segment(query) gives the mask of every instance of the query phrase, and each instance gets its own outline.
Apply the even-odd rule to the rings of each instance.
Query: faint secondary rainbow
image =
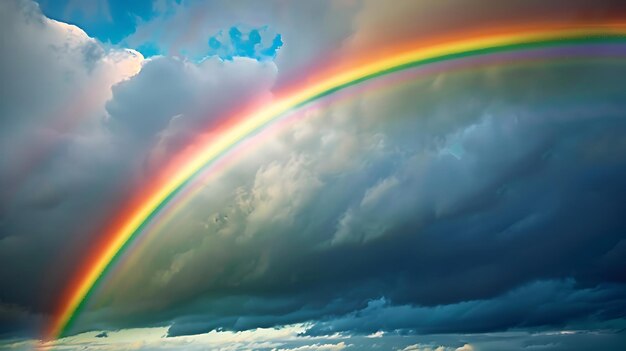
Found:
[[[600,44],[626,45],[626,24],[609,23],[562,28],[553,28],[479,37],[447,42],[436,45],[405,50],[387,58],[359,66],[288,93],[253,112],[231,117],[210,134],[195,141],[196,147],[183,152],[171,162],[156,179],[140,190],[138,195],[121,210],[119,215],[104,232],[78,273],[70,283],[44,337],[48,339],[58,338],[66,332],[102,278],[124,251],[155,218],[202,173],[217,171],[238,145],[244,144],[261,131],[292,111],[337,92],[369,80],[412,68],[462,59],[508,52],[522,52],[526,50],[565,46]],[[592,51],[588,56],[595,56]]]

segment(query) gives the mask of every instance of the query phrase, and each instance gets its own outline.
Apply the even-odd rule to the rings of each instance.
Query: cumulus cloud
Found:
[[[415,344],[404,347],[401,351],[446,351],[446,348],[443,346],[433,347],[425,345],[418,344]]]
[[[89,235],[79,235],[98,221],[105,201],[115,197],[116,191],[111,188],[113,182],[102,176],[113,173],[105,170],[112,165],[115,156],[107,146],[107,132],[100,127],[105,114],[104,105],[111,96],[111,86],[134,75],[140,68],[144,57],[132,50],[107,48],[88,36],[78,27],[49,19],[42,15],[37,5],[30,1],[12,0],[0,3],[0,28],[2,32],[0,66],[0,78],[5,82],[0,89],[0,147],[3,151],[0,160],[0,239],[1,266],[0,279],[4,282],[19,282],[5,284],[0,292],[0,300],[25,311],[5,326],[7,330],[31,330],[38,327],[39,321],[30,324],[29,328],[24,328],[21,319],[39,320],[59,289],[59,285],[70,264],[62,247],[84,244]],[[41,298],[36,291],[49,291],[49,296]],[[56,266],[59,270],[49,270],[50,265]],[[74,190],[83,195],[76,198]],[[27,264],[14,265],[15,261]]]
[[[151,59],[145,63],[140,73],[134,77],[113,87],[113,98],[106,103],[108,127],[116,133],[120,147],[137,154],[131,158],[145,161],[144,172],[150,173],[151,169],[165,164],[174,154],[191,145],[198,135],[211,130],[211,126],[224,118],[240,111],[242,107],[265,103],[273,98],[270,89],[275,81],[276,67],[272,62],[261,62],[248,58],[236,58],[230,61],[224,61],[214,57],[196,64],[182,59],[160,56]]]
[[[250,49],[254,48],[252,57],[267,58],[276,55],[275,60],[280,69],[280,81],[294,82],[296,77],[302,77],[309,68],[329,59],[319,53],[332,53],[341,47],[344,41],[353,34],[352,21],[362,4],[355,2],[336,2],[332,1],[300,2],[286,6],[279,1],[274,1],[261,3],[254,1],[244,0],[226,3],[206,2],[171,4],[168,16],[164,16],[147,21],[139,21],[136,31],[124,41],[131,47],[137,47],[143,45],[157,45],[163,53],[201,59],[208,55],[220,55],[224,57],[239,55],[250,56]],[[246,41],[244,33],[253,34],[252,44]],[[236,42],[241,40],[246,45],[234,45],[232,31]],[[255,30],[260,34],[260,38],[256,38]],[[276,49],[281,46],[277,54]],[[241,32],[241,38],[237,32]]]
[[[474,349],[470,344],[466,344],[462,346],[457,348],[451,347],[437,346],[433,346],[418,344],[414,344],[406,347],[399,351],[453,351],[451,350],[458,351],[473,351]]]
[[[272,350],[279,351],[298,351],[319,350],[336,351],[345,349],[346,347],[351,345],[347,345],[343,342],[335,344],[318,344],[318,343],[310,345],[306,345],[293,348],[288,348],[274,349]]]
[[[203,335],[172,338],[163,338],[164,328],[151,328],[131,329],[109,332],[107,337],[103,338],[94,332],[85,333],[47,343],[43,346],[56,350],[71,350],[86,347],[96,350],[117,350],[122,349],[145,350],[207,350],[240,351],[247,350],[280,351],[296,350],[300,351],[311,350],[318,350],[337,351],[352,347],[344,340],[337,341],[334,337],[314,338],[302,337],[298,335],[307,327],[303,325],[292,325],[279,328],[265,329],[256,329],[237,333],[222,331],[213,332]],[[33,346],[33,341],[20,341],[1,345],[17,350],[29,350]]]
[[[150,171],[188,144],[199,131],[245,104],[259,103],[271,98],[270,90],[277,70],[271,62],[261,63],[255,60],[235,58],[227,63],[215,58],[196,63],[161,56],[147,61],[137,51],[110,48],[89,37],[80,28],[46,18],[31,1],[8,1],[1,4],[3,35],[0,71],[3,80],[15,82],[11,87],[5,85],[1,92],[2,102],[0,117],[3,150],[13,150],[0,160],[0,183],[4,189],[0,204],[0,237],[9,238],[0,244],[3,261],[16,262],[22,254],[30,257],[31,264],[0,271],[2,280],[13,281],[19,277],[20,284],[2,290],[0,299],[36,311],[46,311],[56,299],[67,274],[89,242],[101,232],[102,224],[112,212],[111,204],[121,202],[130,188],[150,175]],[[32,306],[35,292],[41,289],[51,291],[50,296]],[[13,313],[7,327],[12,330],[23,325]],[[56,266],[47,279],[38,279],[49,264]],[[69,246],[65,245],[69,237],[74,237]],[[24,317],[27,322],[39,318]]]

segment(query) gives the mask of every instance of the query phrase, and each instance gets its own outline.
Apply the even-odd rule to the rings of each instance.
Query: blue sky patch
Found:
[[[223,59],[230,60],[234,57],[247,57],[259,60],[270,60],[276,57],[278,50],[283,46],[282,36],[276,33],[270,43],[264,45],[262,35],[268,32],[266,27],[252,29],[247,33],[242,32],[238,27],[231,27],[226,34],[222,31],[208,40],[209,51],[208,56],[218,56]]]
[[[125,39],[136,31],[137,26],[141,21],[148,22],[153,18],[171,15],[168,11],[154,4],[152,0],[138,0],[134,1],[118,0],[102,0],[84,1],[62,0],[37,0],[45,16],[64,22],[76,25],[82,29],[90,36],[103,42],[135,49],[147,57],[172,54],[167,43],[161,42],[156,38],[134,45],[128,45]],[[268,26],[246,30],[234,26],[227,30],[219,32],[208,39],[206,51],[202,48],[198,51],[187,48],[179,49],[176,54],[183,55],[192,60],[201,60],[208,56],[217,56],[226,60],[231,60],[235,57],[247,57],[259,60],[271,60],[275,58],[279,49],[283,46],[282,35],[269,32]],[[179,4],[181,0],[170,0]]]
[[[135,31],[139,19],[147,21],[160,14],[153,6],[153,1],[149,0],[97,0],[83,1],[61,0],[38,0],[42,12],[49,18],[76,25],[86,31],[88,35],[101,41],[116,44]]]

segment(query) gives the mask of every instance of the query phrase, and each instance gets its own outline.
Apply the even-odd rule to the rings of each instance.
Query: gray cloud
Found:
[[[133,50],[107,49],[84,33],[80,28],[51,20],[42,15],[37,5],[29,1],[12,0],[0,3],[0,30],[3,34],[0,43],[0,78],[4,83],[0,89],[0,188],[0,279],[3,283],[0,291],[2,332],[29,333],[40,327],[52,302],[56,299],[65,275],[73,264],[69,248],[82,248],[106,207],[105,203],[120,195],[113,185],[116,173],[109,168],[117,160],[107,147],[107,133],[101,128],[105,101],[110,98],[112,85],[136,73],[143,58]],[[40,291],[48,292],[42,298]]]
[[[586,321],[604,317],[607,313],[612,318],[619,318],[626,307],[626,302],[623,298],[623,286],[602,286],[591,289],[579,289],[574,287],[573,281],[542,281],[532,283],[511,291],[495,299],[476,301],[467,301],[443,306],[427,307],[418,307],[406,305],[391,305],[383,299],[370,301],[367,307],[336,319],[318,323],[306,333],[310,335],[329,335],[339,332],[359,332],[369,334],[380,330],[393,331],[409,331],[421,334],[468,333],[479,333],[545,326],[565,327],[564,321]]]
[[[108,126],[125,145],[128,149],[149,152],[152,163],[162,164],[170,154],[188,145],[198,133],[207,129],[211,125],[245,105],[271,98],[270,89],[275,81],[276,67],[272,62],[259,62],[253,59],[239,58],[229,61],[223,61],[217,58],[209,58],[198,64],[175,58],[160,56],[149,60],[143,66],[141,72],[131,79],[113,86],[113,97],[106,105],[108,116]]]

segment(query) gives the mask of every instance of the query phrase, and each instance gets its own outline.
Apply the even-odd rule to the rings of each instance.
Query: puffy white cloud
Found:
[[[280,69],[280,80],[293,82],[295,77],[300,77],[311,67],[331,58],[321,53],[331,53],[339,49],[343,43],[353,32],[352,19],[362,5],[358,2],[337,2],[331,1],[299,2],[285,6],[279,1],[260,2],[244,0],[225,3],[207,2],[172,4],[167,10],[169,14],[146,22],[140,21],[135,32],[125,40],[128,45],[135,47],[145,44],[156,45],[169,54],[199,58],[203,57],[210,51],[209,38],[226,33],[234,26],[245,33],[252,29],[262,28],[262,47],[268,47],[276,34],[280,34],[284,43],[278,53],[276,61]]]
[[[449,348],[447,349],[443,346],[438,346],[434,347],[426,345],[418,344],[414,344],[405,347],[400,351],[446,351],[451,349]]]
[[[140,73],[131,79],[114,86],[112,99],[107,103],[107,125],[114,133],[118,141],[117,148],[131,154],[126,156],[142,164],[141,172],[137,177],[150,177],[151,173],[164,165],[178,152],[188,147],[194,147],[193,143],[199,135],[210,133],[214,125],[229,118],[243,109],[268,103],[273,98],[270,90],[274,83],[277,71],[276,66],[271,62],[261,62],[247,58],[236,58],[231,61],[223,61],[215,57],[195,63],[179,58],[160,56],[152,58],[145,63]]]
[[[111,148],[108,132],[102,126],[105,113],[105,103],[111,96],[111,86],[131,77],[140,70],[144,58],[134,50],[108,48],[88,36],[78,27],[46,18],[34,2],[23,0],[10,0],[0,2],[0,51],[0,79],[4,82],[0,88],[0,144],[0,186],[2,190],[0,201],[0,265],[13,268],[0,270],[0,280],[20,283],[1,290],[0,300],[22,306],[30,313],[44,314],[43,310],[54,296],[47,296],[42,300],[36,292],[42,290],[56,292],[69,262],[58,258],[67,242],[83,243],[95,222],[100,219],[103,203],[117,192],[111,191],[111,172],[107,171],[116,158]],[[10,324],[10,329],[21,324],[16,321]],[[49,270],[50,265],[57,265],[59,270]],[[11,262],[29,262],[15,266]]]
[[[9,191],[0,198],[0,236],[7,239],[0,243],[3,265],[21,260],[18,256],[27,255],[32,263],[0,272],[0,278],[13,281],[18,277],[21,283],[10,289],[3,289],[0,298],[36,313],[48,307],[52,301],[41,301],[42,306],[30,306],[36,290],[31,286],[38,283],[52,261],[59,267],[51,273],[43,290],[58,291],[75,258],[71,255],[60,262],[57,256],[68,237],[74,236],[75,253],[80,253],[84,244],[101,232],[102,221],[110,212],[109,204],[119,203],[127,187],[150,175],[148,171],[188,144],[207,124],[218,120],[247,104],[261,104],[272,98],[269,90],[274,83],[277,69],[273,63],[239,58],[226,62],[213,58],[197,63],[160,56],[147,61],[134,50],[108,48],[77,27],[46,18],[32,1],[14,0],[0,3],[0,26],[3,32],[0,74],[3,80],[14,83],[1,87],[0,126],[0,147],[11,152],[0,157],[0,185]],[[4,311],[15,329],[24,325],[16,319],[28,321],[40,318],[27,316],[27,311],[18,315]],[[29,322],[31,328],[37,328],[37,323]],[[47,228],[40,229],[43,221]]]
[[[80,334],[43,344],[31,340],[5,343],[3,346],[13,350],[29,350],[33,348],[42,347],[51,350],[74,350],[86,347],[93,350],[205,350],[228,351],[260,350],[273,351],[304,351],[313,350],[336,351],[343,350],[352,346],[344,341],[333,342],[333,336],[321,337],[305,337],[300,335],[307,329],[306,325],[298,324],[275,328],[256,328],[251,330],[238,332],[215,331],[202,335],[171,337],[163,337],[166,332],[165,328],[143,328],[127,329],[107,332],[105,337],[99,336],[106,333],[90,332]]]
[[[337,351],[342,350],[349,346],[344,343],[346,342],[340,342],[336,344],[320,344],[318,343],[309,345],[305,345],[293,348],[288,348],[272,349],[278,351],[301,351],[316,350]]]

